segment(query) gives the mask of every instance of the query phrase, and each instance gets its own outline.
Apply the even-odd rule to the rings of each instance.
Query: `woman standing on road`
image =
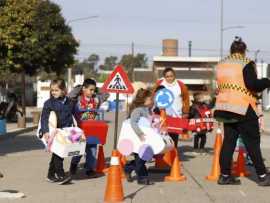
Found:
[[[187,87],[184,83],[179,80],[176,79],[176,75],[175,71],[171,68],[166,68],[163,72],[163,78],[157,81],[157,86],[161,85],[172,92],[174,96],[174,100],[172,105],[171,107],[166,109],[166,114],[170,116],[188,118],[189,114],[189,109],[190,105],[188,88]],[[178,144],[178,137],[179,135],[175,133],[169,133],[170,136],[173,140],[176,148]]]

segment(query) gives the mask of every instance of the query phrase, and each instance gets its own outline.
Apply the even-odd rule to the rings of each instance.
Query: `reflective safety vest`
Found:
[[[217,74],[216,72],[217,77],[218,93],[216,100],[216,105],[215,109],[217,110],[226,111],[242,115],[245,115],[250,104],[258,116],[258,113],[256,104],[257,100],[256,95],[246,88],[244,81],[243,72],[244,67],[251,61],[239,54],[234,54],[229,56],[220,62],[217,66]]]

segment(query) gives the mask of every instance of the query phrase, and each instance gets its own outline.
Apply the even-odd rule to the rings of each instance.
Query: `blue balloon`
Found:
[[[155,100],[155,105],[160,108],[166,108],[170,107],[173,103],[174,99],[174,97],[173,93],[169,90],[165,88],[160,90],[156,93]]]

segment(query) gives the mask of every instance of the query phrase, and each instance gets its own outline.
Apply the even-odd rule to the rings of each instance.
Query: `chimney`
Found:
[[[178,40],[176,39],[165,39],[162,41],[163,47],[163,54],[161,55],[166,56],[178,56]]]

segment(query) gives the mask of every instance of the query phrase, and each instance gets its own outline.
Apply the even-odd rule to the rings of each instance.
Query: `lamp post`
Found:
[[[67,25],[70,25],[70,23],[78,22],[80,21],[84,21],[100,17],[98,15],[94,15],[92,16],[83,17],[79,18],[73,19],[67,21]],[[69,92],[72,88],[72,69],[70,66],[68,69],[68,90]]]
[[[256,50],[254,54],[254,55],[255,60],[254,58],[255,62],[256,64],[258,60],[258,55],[260,51],[261,50]]]
[[[224,27],[224,4],[223,0],[220,0],[220,10],[221,8],[220,13],[220,59],[224,58],[223,57],[223,45],[224,31],[230,30],[233,29],[241,29],[246,27],[240,25],[232,26]]]

